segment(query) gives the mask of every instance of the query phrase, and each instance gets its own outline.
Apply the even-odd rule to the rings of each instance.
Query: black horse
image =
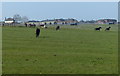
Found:
[[[102,27],[95,28],[96,31],[100,31],[101,28],[102,30]]]
[[[26,28],[27,27],[27,23],[25,23]]]
[[[109,27],[105,29],[105,31],[109,31],[111,27]]]
[[[35,27],[37,25],[35,24],[29,24],[30,27]]]
[[[40,34],[40,29],[38,27],[36,30],[36,39]]]
[[[60,28],[60,26],[58,26],[57,25],[56,30],[59,30]]]

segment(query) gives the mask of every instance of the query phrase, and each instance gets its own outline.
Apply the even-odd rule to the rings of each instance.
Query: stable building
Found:
[[[13,18],[12,18],[7,18],[6,20],[5,18],[5,23],[11,24],[16,22],[15,21]]]

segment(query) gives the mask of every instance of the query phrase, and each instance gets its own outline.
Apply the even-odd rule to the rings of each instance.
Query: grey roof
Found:
[[[6,21],[13,21],[15,19],[11,18],[7,18],[7,19],[4,20]]]

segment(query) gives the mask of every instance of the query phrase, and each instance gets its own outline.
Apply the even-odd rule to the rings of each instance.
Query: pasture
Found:
[[[104,31],[105,28],[109,26],[109,25],[85,25],[71,26],[67,25],[65,26],[61,26],[61,29],[58,31],[54,30],[56,26],[50,26],[46,29],[41,28],[41,33],[40,37],[36,38],[35,35],[35,29],[37,28],[21,27],[2,27],[2,54],[3,66],[2,68],[3,74],[117,74],[118,72],[118,38],[117,25],[110,25],[112,27],[110,31]],[[99,31],[95,31],[94,28],[100,26],[101,26],[103,30]]]

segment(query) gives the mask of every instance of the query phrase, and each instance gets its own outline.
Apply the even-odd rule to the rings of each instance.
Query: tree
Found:
[[[24,23],[28,21],[28,17],[24,16],[22,18],[19,14],[15,14],[13,17],[13,20],[14,18],[15,22],[20,23],[20,22],[24,22]]]
[[[21,22],[21,16],[19,14],[15,14],[13,17],[13,18],[15,21],[16,22]]]

